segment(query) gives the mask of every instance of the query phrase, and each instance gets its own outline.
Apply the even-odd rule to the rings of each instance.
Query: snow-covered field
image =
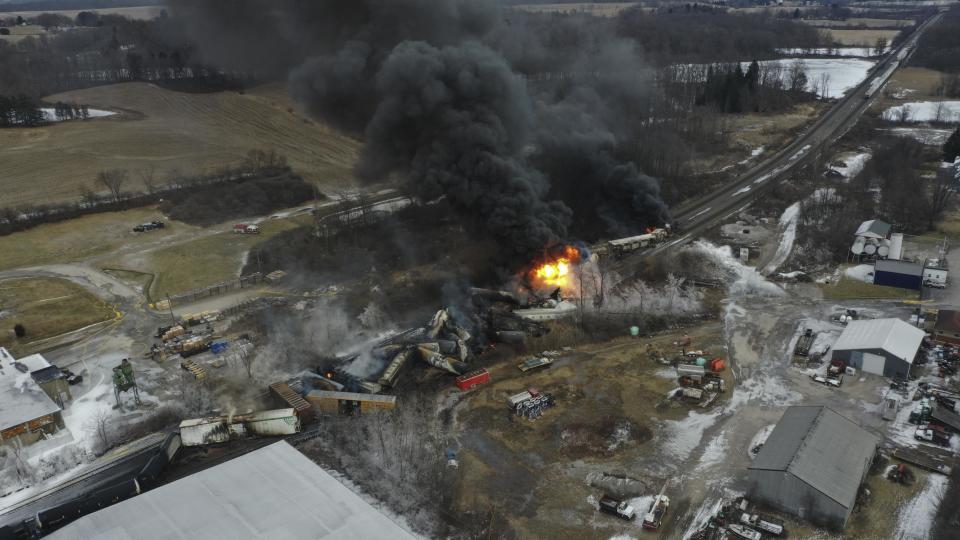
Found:
[[[951,129],[926,128],[915,128],[898,127],[881,130],[900,137],[909,137],[923,144],[933,146],[942,146],[953,132]]]
[[[890,121],[925,122],[935,122],[955,123],[960,122],[960,101],[938,101],[911,102],[889,108],[882,113],[883,119]]]
[[[45,121],[54,123],[56,122],[67,121],[65,120],[57,119],[54,108],[41,108]],[[116,112],[96,109],[88,109],[88,118],[95,118],[111,116],[117,114]]]
[[[664,432],[666,436],[664,447],[670,455],[680,462],[686,460],[694,449],[698,447],[701,442],[704,432],[716,422],[720,416],[720,411],[716,410],[706,413],[701,413],[694,411],[690,411],[685,419],[677,421],[671,420],[664,421]]]
[[[776,49],[778,53],[791,56],[825,56],[870,58],[878,56],[874,47],[838,47],[836,48],[780,48]]]
[[[765,61],[760,64],[779,64],[786,72],[794,64],[799,61],[803,63],[808,80],[807,91],[817,91],[820,97],[835,98],[841,97],[849,90],[855,87],[866,78],[868,70],[873,66],[875,62],[856,58],[799,58],[797,59],[782,59]],[[828,77],[825,93],[819,87],[823,76]],[[749,67],[749,63],[743,63],[744,71]]]

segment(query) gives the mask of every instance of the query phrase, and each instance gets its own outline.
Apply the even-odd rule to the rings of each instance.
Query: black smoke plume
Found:
[[[396,176],[408,182],[413,192],[426,201],[441,197],[497,238],[507,255],[523,261],[546,246],[592,232],[618,236],[641,233],[644,227],[661,224],[670,218],[656,179],[644,175],[622,152],[624,138],[629,136],[627,108],[634,107],[650,80],[635,76],[643,69],[632,44],[614,40],[607,33],[576,18],[536,19],[511,11],[501,12],[492,0],[318,0],[313,2],[249,0],[227,2],[211,0],[176,4],[195,21],[190,28],[205,59],[232,68],[268,73],[280,69],[289,70],[290,93],[308,112],[344,132],[362,139],[366,143],[355,172],[361,180],[377,181]],[[546,91],[533,88],[540,69],[595,74]],[[557,47],[558,31],[571,37]],[[234,28],[246,34],[239,39]]]

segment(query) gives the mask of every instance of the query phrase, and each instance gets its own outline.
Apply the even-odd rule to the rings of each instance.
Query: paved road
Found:
[[[876,80],[890,77],[893,65],[902,51],[915,45],[920,35],[943,16],[939,13],[925,21],[913,34],[875,66],[865,80],[834,105],[797,139],[766,161],[746,173],[738,180],[713,192],[674,209],[674,221],[677,237],[652,249],[636,253],[624,259],[618,267],[631,267],[644,258],[687,243],[697,239],[706,231],[749,206],[757,196],[787,179],[788,175],[797,165],[822,152],[855,125],[859,118],[875,100],[877,92],[868,98],[867,91]],[[903,60],[910,57],[908,52]]]

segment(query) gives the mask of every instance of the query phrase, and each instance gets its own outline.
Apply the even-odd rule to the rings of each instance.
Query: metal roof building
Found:
[[[112,540],[195,539],[213,540],[258,539],[284,540],[305,539],[412,539],[416,537],[372,506],[289,444],[281,441],[160,487],[81,518],[50,535],[54,539],[108,539]]]
[[[862,223],[856,231],[855,236],[862,236],[868,238],[884,239],[888,237],[891,229],[891,225],[880,220],[870,220]]]
[[[832,358],[842,360],[849,365],[865,372],[888,377],[907,377],[925,336],[924,331],[898,319],[897,318],[863,320],[850,322],[834,345]]]
[[[30,444],[42,438],[45,434],[51,434],[64,426],[61,414],[61,409],[32,378],[28,367],[17,361],[4,349],[0,348],[0,444]]]
[[[874,278],[873,283],[877,285],[889,286],[915,290],[920,290],[923,279],[924,268],[922,264],[896,260],[878,260],[875,264]]]
[[[822,406],[795,406],[788,408],[764,444],[749,470],[751,496],[777,509],[823,525],[840,528],[845,525],[855,504],[859,488],[870,468],[879,440],[857,424],[832,410]]]

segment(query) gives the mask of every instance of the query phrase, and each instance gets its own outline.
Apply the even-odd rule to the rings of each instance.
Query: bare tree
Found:
[[[876,41],[874,48],[875,55],[880,56],[886,51],[888,43],[887,39],[884,37],[879,37]]]
[[[102,449],[106,449],[109,447],[111,440],[108,420],[110,415],[106,409],[99,409],[95,415],[88,420],[84,427],[85,430],[96,438]]]
[[[901,123],[906,123],[910,121],[911,115],[911,110],[909,105],[903,105],[898,109],[897,109],[893,119]]]
[[[98,201],[98,196],[94,189],[86,184],[80,185],[80,193],[81,199],[84,204],[88,206],[94,206]]]
[[[156,178],[156,168],[152,165],[150,165],[137,171],[138,176],[147,192],[151,194],[157,191]]]
[[[96,182],[109,190],[111,196],[114,201],[119,201],[122,194],[122,189],[128,178],[128,171],[124,169],[105,170],[97,174]]]

